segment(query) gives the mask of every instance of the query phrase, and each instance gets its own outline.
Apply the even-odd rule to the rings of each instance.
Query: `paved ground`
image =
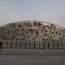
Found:
[[[65,65],[65,57],[63,56],[37,56],[23,55],[19,55],[21,56],[17,55],[0,55],[0,65]]]
[[[38,56],[36,55],[47,56],[65,56],[65,49],[1,49],[0,52],[1,50],[0,55],[35,55]]]
[[[0,55],[1,53],[0,58],[0,65],[65,65],[65,50],[47,50],[49,49],[44,50],[40,50],[36,49],[38,50],[34,50],[32,49],[33,50],[27,49],[29,50],[25,49],[27,50],[21,49],[23,50],[19,49],[11,49],[5,50],[7,49],[4,50],[4,48],[1,52]],[[6,53],[4,52],[2,52],[3,50],[6,51]],[[4,54],[3,55],[3,53],[4,53]]]

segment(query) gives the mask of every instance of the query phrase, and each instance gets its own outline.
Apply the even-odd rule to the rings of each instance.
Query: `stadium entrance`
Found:
[[[0,42],[0,48],[2,48],[2,42]]]

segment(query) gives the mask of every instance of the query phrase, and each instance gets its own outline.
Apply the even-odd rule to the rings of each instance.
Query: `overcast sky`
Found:
[[[0,0],[0,25],[2,25],[13,22],[24,20],[41,20],[50,22],[62,25],[63,26],[65,26],[65,0]]]

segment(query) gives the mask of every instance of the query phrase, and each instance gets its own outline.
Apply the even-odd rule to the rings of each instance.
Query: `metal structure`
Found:
[[[18,48],[23,49],[65,49],[65,42],[62,40],[0,40],[0,48],[14,48],[15,49],[17,48],[20,49]]]

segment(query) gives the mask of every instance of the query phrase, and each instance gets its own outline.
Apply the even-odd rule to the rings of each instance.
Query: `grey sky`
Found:
[[[63,26],[65,26],[65,0],[0,0],[0,25],[2,25],[13,22],[24,20],[41,20],[50,22],[62,25]]]

